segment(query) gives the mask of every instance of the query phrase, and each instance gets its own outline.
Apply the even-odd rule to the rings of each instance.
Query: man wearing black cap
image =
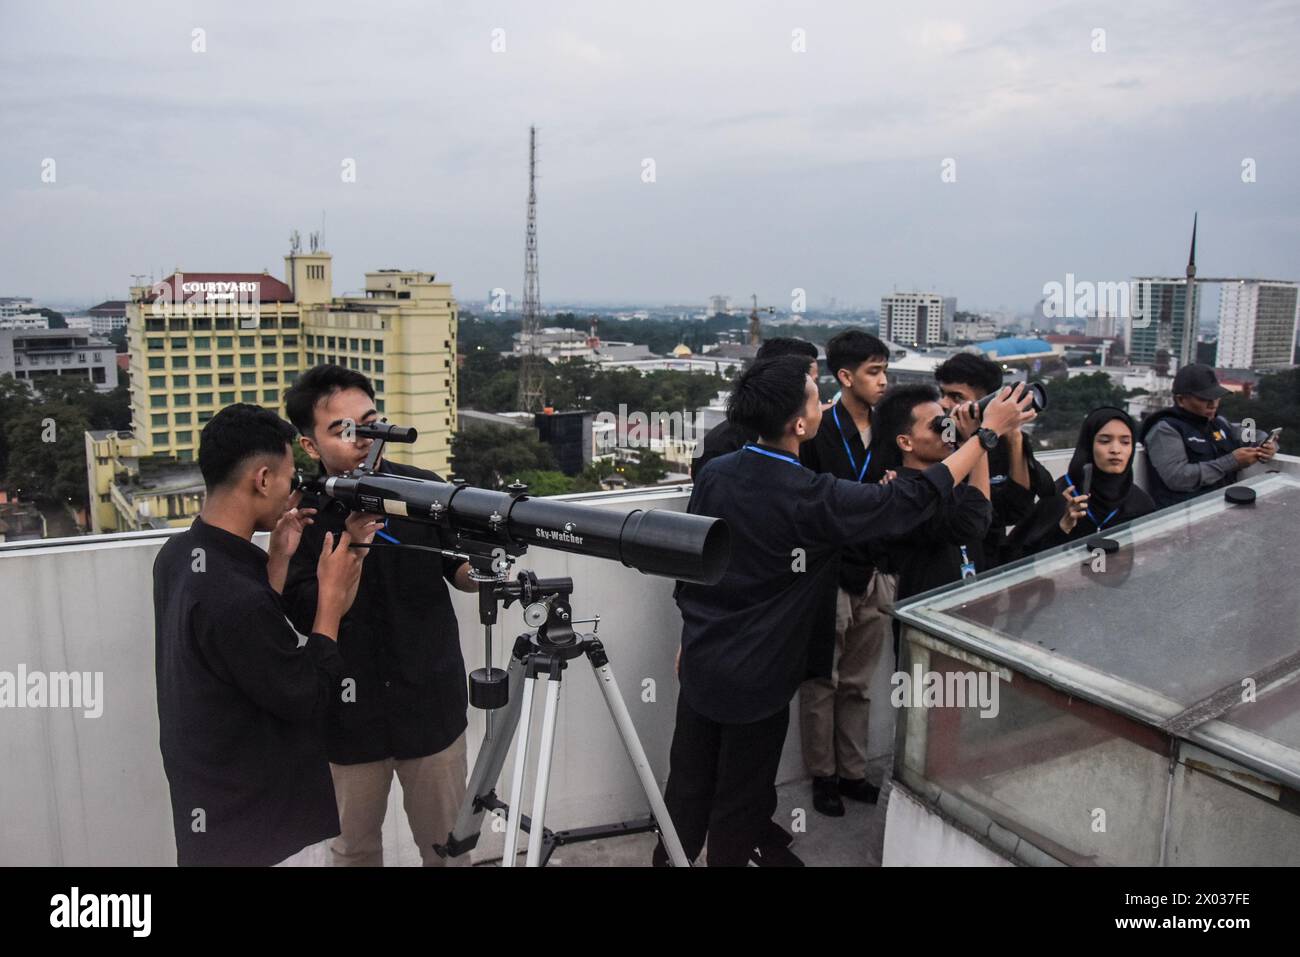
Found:
[[[1204,492],[1232,484],[1241,469],[1272,458],[1277,449],[1272,441],[1259,446],[1249,443],[1218,411],[1220,400],[1230,391],[1218,384],[1213,368],[1205,364],[1190,364],[1179,369],[1173,383],[1174,406],[1154,414],[1143,421],[1140,437],[1146,449],[1146,470],[1148,490],[1158,509],[1186,501]]]

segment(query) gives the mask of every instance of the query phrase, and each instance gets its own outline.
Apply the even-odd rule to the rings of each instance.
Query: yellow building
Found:
[[[364,295],[334,298],[325,303],[303,305],[305,368],[328,362],[357,370],[369,377],[375,387],[377,409],[392,422],[416,428],[420,436],[415,444],[387,446],[385,454],[390,460],[449,474],[450,445],[456,414],[456,342],[458,309],[449,284],[436,282],[434,274],[415,271],[385,270],[367,273]]]
[[[131,433],[87,433],[87,469],[94,531],[186,523],[202,504],[191,492],[202,426],[220,409],[237,401],[258,404],[284,415],[283,396],[302,371],[320,363],[335,363],[364,373],[374,383],[377,409],[392,422],[419,429],[418,443],[386,447],[390,460],[449,474],[451,436],[456,414],[456,333],[458,309],[449,284],[436,282],[434,273],[385,269],[367,274],[363,294],[333,297],[331,255],[325,252],[295,250],[285,257],[284,282],[266,273],[190,273],[179,270],[154,285],[133,287],[126,307],[132,417]],[[141,481],[160,491],[148,502]],[[179,505],[191,510],[175,517]],[[163,477],[169,468],[177,481]]]
[[[130,431],[103,430],[85,432],[89,498],[89,518],[91,534],[171,527],[188,525],[203,503],[204,485],[197,466],[140,458],[141,444]]]

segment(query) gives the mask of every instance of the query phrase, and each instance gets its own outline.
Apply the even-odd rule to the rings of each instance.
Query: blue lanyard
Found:
[[[1099,531],[1116,515],[1119,510],[1118,506],[1100,523],[1097,520],[1089,507],[1086,511],[1087,516],[1092,520]]]
[[[401,544],[398,540],[390,535],[385,533],[384,529],[388,528],[388,520],[386,519],[383,527],[379,530],[377,530],[376,535],[394,544]]]
[[[850,466],[851,471],[856,469],[856,464],[847,439],[844,435],[838,416],[838,405],[832,406],[832,415],[841,438]],[[864,464],[857,474],[857,480],[861,482],[869,466],[872,454],[871,450],[867,450]]]
[[[745,444],[743,448],[772,458],[785,461],[803,468],[801,461],[791,456],[773,451],[764,449],[752,444]]]
[[[1092,520],[1098,531],[1102,530],[1106,524],[1110,522],[1119,511],[1119,507],[1117,507],[1110,512],[1103,521],[1098,522],[1089,506],[1085,511],[1090,520]],[[1069,490],[1072,494],[1077,494],[1076,487],[1067,474],[1067,478],[1069,481]]]

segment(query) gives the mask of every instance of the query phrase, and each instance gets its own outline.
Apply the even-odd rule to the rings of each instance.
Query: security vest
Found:
[[[1242,445],[1233,437],[1229,422],[1222,416],[1216,416],[1211,422],[1175,407],[1158,412],[1142,423],[1141,434],[1143,440],[1158,421],[1167,421],[1181,436],[1189,464],[1207,462],[1229,454]],[[1232,479],[1227,476],[1212,484],[1187,492],[1176,492],[1167,486],[1148,458],[1146,462],[1147,490],[1158,509],[1181,503],[1207,491],[1222,488],[1232,484]]]

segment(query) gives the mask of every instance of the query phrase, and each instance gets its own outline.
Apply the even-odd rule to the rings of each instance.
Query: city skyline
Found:
[[[538,123],[540,302],[702,303],[719,290],[787,307],[796,287],[814,308],[832,298],[870,308],[894,288],[956,295],[961,309],[1023,311],[1067,273],[1098,282],[1178,272],[1192,210],[1201,212],[1201,260],[1209,273],[1296,279],[1300,192],[1286,172],[1300,156],[1294,114],[1300,79],[1290,68],[1300,17],[1284,4],[1260,4],[1248,20],[1212,4],[1164,4],[1134,12],[1113,4],[938,5],[923,16],[897,11],[657,7],[654,15],[580,4],[559,14],[512,4],[440,18],[410,4],[375,10],[319,3],[311,13],[140,5],[129,12],[10,7],[0,69],[8,143],[0,168],[10,227],[0,245],[0,293],[62,303],[124,297],[132,273],[164,275],[174,269],[276,272],[290,229],[323,229],[343,290],[375,268],[431,269],[468,300],[492,287],[521,290],[528,123]]]

